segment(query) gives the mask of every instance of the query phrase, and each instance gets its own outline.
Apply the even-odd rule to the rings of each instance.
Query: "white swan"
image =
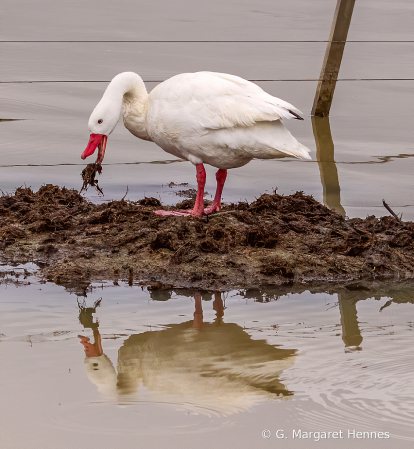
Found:
[[[115,76],[108,86],[102,98],[91,114],[88,125],[91,134],[89,142],[81,157],[85,159],[98,148],[97,162],[101,163],[104,157],[107,139],[114,129],[122,114],[125,127],[137,137],[154,142],[167,152],[196,165],[198,189],[194,210],[177,212],[155,211],[163,215],[191,215],[198,216],[220,210],[221,196],[228,169],[243,166],[254,158],[267,159],[289,156],[310,159],[309,149],[296,140],[280,121],[284,119],[301,119],[299,110],[292,105],[265,92],[258,86],[237,76],[210,72],[189,73],[177,75],[161,83],[148,94],[142,78],[133,72],[124,72]],[[206,176],[203,163],[217,167],[217,188],[213,204],[204,210],[203,199]]]

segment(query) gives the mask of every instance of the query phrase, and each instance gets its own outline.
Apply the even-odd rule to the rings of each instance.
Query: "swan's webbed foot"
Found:
[[[153,212],[158,215],[168,216],[166,215],[181,216],[189,216],[194,215],[193,212],[193,210],[180,210],[179,212],[173,211],[157,210]]]
[[[218,204],[214,204],[213,202],[213,204],[205,209],[204,210],[204,214],[207,215],[220,210],[220,205]]]

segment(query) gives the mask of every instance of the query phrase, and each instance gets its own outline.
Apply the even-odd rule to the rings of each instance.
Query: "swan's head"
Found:
[[[104,95],[104,96],[95,108],[90,117],[88,124],[90,134],[90,138],[88,144],[81,156],[82,160],[93,154],[98,147],[97,163],[102,163],[104,156],[108,136],[113,132],[120,118],[122,110],[122,99],[120,104],[110,95]]]

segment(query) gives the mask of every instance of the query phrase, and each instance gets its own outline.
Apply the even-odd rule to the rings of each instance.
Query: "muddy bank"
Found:
[[[75,190],[46,185],[34,192],[29,188],[18,188],[14,195],[0,196],[0,261],[11,264],[33,262],[40,266],[44,278],[66,286],[84,284],[94,281],[124,279],[131,283],[141,282],[148,285],[163,285],[219,290],[299,283],[348,283],[357,279],[369,281],[413,279],[414,275],[414,222],[401,223],[391,216],[346,220],[300,191],[290,196],[271,194],[263,195],[254,202],[224,205],[221,212],[209,216],[208,221],[188,217],[160,216],[152,212],[162,207],[157,199],[147,198],[137,202],[121,200],[98,205],[88,202]],[[192,207],[193,200],[184,200],[173,209]]]

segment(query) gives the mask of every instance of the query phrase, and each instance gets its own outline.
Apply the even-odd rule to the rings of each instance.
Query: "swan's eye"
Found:
[[[104,121],[101,119],[100,119],[98,120],[98,124],[100,124]]]

